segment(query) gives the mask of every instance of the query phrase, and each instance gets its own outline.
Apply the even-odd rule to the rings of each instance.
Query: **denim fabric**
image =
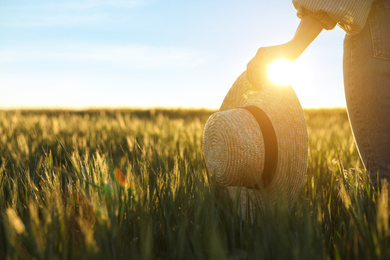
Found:
[[[343,63],[345,92],[349,119],[360,156],[366,168],[369,170],[372,183],[375,188],[382,178],[386,178],[390,184],[390,0],[380,0],[373,3],[368,19],[363,30],[358,35],[346,35],[344,42],[344,59]]]

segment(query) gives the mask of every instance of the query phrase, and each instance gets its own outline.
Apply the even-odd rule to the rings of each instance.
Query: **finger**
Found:
[[[261,73],[261,66],[258,58],[254,57],[248,64],[247,69],[247,78],[249,82],[250,83],[255,86],[259,85]]]
[[[250,71],[249,70],[248,80],[250,84],[255,86],[258,83],[257,70],[252,67]]]
[[[253,59],[248,63],[247,68],[247,73],[246,71],[247,78],[250,84],[253,84],[254,83],[253,74],[253,65],[254,67],[253,62],[254,64]]]
[[[256,56],[260,56],[261,57],[265,51],[267,49],[263,47],[262,47],[260,48],[259,48],[256,54]]]
[[[259,82],[260,77],[259,76],[262,69],[262,65],[264,61],[265,53],[265,51],[266,49],[262,47],[263,48],[259,48],[255,56],[251,61],[250,64],[250,75],[251,73],[252,84],[257,85]]]

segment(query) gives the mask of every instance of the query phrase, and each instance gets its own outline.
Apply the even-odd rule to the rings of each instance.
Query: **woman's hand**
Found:
[[[247,67],[247,71],[246,73],[248,81],[253,85],[258,86],[262,82],[267,82],[267,66],[273,61],[281,58],[286,59],[290,61],[294,61],[295,59],[299,57],[303,50],[301,51],[295,46],[293,40],[284,44],[275,46],[265,47],[260,48],[254,58],[248,63]]]
[[[257,86],[262,82],[267,82],[267,67],[269,63],[277,59],[282,58],[292,61],[298,58],[323,29],[323,25],[317,20],[309,16],[304,16],[301,20],[293,39],[290,41],[284,44],[273,46],[260,48],[254,58],[248,63],[246,75],[248,80],[252,85]]]

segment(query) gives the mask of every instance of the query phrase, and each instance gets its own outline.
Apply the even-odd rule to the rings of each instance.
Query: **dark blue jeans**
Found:
[[[366,24],[363,30],[357,35],[346,35],[344,42],[344,60],[343,64],[345,92],[349,119],[360,156],[367,170],[369,170],[372,183],[376,188],[382,178],[386,178],[390,184],[390,0],[380,0],[375,2],[372,7]]]

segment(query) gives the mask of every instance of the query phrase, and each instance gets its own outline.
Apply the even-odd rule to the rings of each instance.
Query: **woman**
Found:
[[[364,165],[368,169],[373,186],[376,190],[381,180],[386,179],[390,184],[390,0],[292,0],[298,12],[298,16],[301,20],[293,39],[285,44],[260,48],[254,58],[248,63],[247,72],[248,81],[256,85],[265,80],[266,67],[269,62],[278,58],[285,58],[292,61],[299,57],[315,38],[320,34],[323,29],[332,30],[337,24],[347,32],[344,41],[344,53],[343,62],[344,84],[348,115],[359,153]]]

